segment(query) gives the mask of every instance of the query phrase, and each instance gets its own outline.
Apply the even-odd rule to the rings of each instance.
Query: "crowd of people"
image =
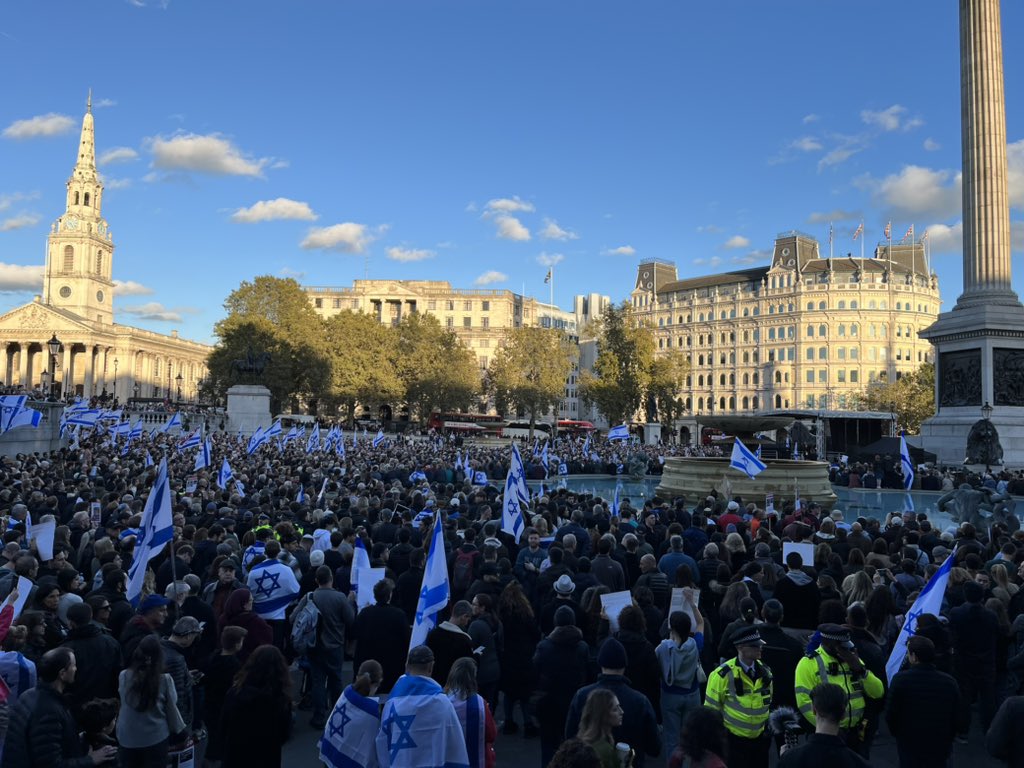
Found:
[[[248,451],[244,441],[222,433],[212,437],[212,461],[197,471],[195,450],[178,451],[179,436],[157,435],[130,442],[107,435],[76,435],[71,446],[47,455],[22,455],[0,462],[0,512],[7,520],[0,574],[0,724],[3,766],[163,765],[192,751],[209,766],[277,766],[296,717],[323,731],[319,754],[328,765],[403,766],[443,765],[495,766],[497,734],[538,740],[541,766],[767,766],[771,752],[782,750],[781,766],[866,765],[882,723],[897,742],[901,766],[946,765],[955,739],[967,740],[976,717],[991,754],[1019,766],[1024,744],[1013,720],[1024,707],[1024,531],[935,528],[923,513],[852,519],[841,510],[775,499],[777,514],[739,497],[620,499],[614,515],[609,498],[553,486],[534,496],[520,540],[502,529],[501,485],[510,463],[508,447],[455,446],[445,440],[393,440],[377,446],[357,435],[342,450],[311,450],[305,438]],[[135,550],[161,456],[167,458],[173,507],[174,539],[147,565],[139,599],[126,599]],[[424,642],[409,649],[433,541],[443,546],[450,596]],[[910,642],[900,630],[918,595],[947,558],[953,558],[940,614],[919,616]],[[594,461],[614,475],[626,460],[622,445],[593,442]],[[893,650],[906,646],[904,668],[890,677],[885,666]],[[52,552],[40,553],[38,529],[56,523]],[[812,545],[813,559],[785,549],[787,542]],[[641,449],[655,472],[665,449]],[[226,459],[234,476],[221,488],[218,470]]]

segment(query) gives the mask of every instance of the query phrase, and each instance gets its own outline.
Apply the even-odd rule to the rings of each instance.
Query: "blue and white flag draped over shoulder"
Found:
[[[228,462],[227,458],[224,458],[221,469],[218,474],[217,483],[220,488],[227,490],[230,482],[233,478],[233,474]]]
[[[380,711],[377,699],[362,696],[349,685],[339,697],[325,726],[323,735],[319,743],[321,761],[331,768],[377,768],[376,740],[380,727]]]
[[[316,422],[307,441],[306,454],[321,450],[320,431],[319,422]]]
[[[427,557],[410,640],[410,650],[425,643],[428,632],[436,626],[438,614],[449,602],[450,596],[448,573],[440,511],[434,514],[434,525],[431,537],[431,545]]]
[[[404,675],[397,682],[391,692],[382,714],[381,729],[376,741],[378,761],[381,768],[469,768],[466,741],[454,707],[438,683],[428,677]]]
[[[530,495],[526,484],[525,471],[521,456],[515,443],[513,441],[510,467],[506,478],[503,496],[502,519],[502,530],[512,535],[518,543],[525,528],[526,519],[524,510],[528,507]]]
[[[380,428],[377,434],[373,439],[372,443],[372,447],[375,448],[379,447],[385,440],[385,434],[383,428]]]
[[[912,488],[915,475],[913,463],[911,459],[905,437],[905,433],[902,433],[900,439],[901,462],[903,473],[903,479],[904,489],[909,492]]]
[[[465,699],[460,699],[453,694],[449,694],[449,699],[452,703],[464,734],[470,768],[486,768],[486,705],[483,699],[479,694],[473,695]]]
[[[212,466],[212,446],[211,441],[208,437],[203,443],[200,449],[197,453],[194,467],[194,471],[198,471]]]
[[[146,569],[150,560],[160,554],[163,548],[173,538],[173,525],[171,491],[169,486],[167,462],[165,457],[160,463],[156,480],[147,497],[135,546],[133,561],[128,573],[128,586],[126,596],[133,606],[137,606],[142,591]]]
[[[182,426],[181,416],[179,412],[175,412],[170,417],[161,430],[165,434],[175,427],[181,428]]]
[[[758,474],[766,469],[766,465],[743,444],[741,440],[737,439],[734,442],[732,452],[730,459],[730,467],[734,468],[746,474],[749,478],[753,478]]]
[[[263,618],[273,620],[284,619],[286,608],[299,597],[300,587],[291,567],[276,559],[267,559],[252,566],[247,578],[247,585],[253,595],[253,611]]]
[[[629,429],[627,424],[624,424],[611,428],[608,433],[607,438],[609,441],[628,440],[630,436],[629,433]]]
[[[906,615],[902,627],[886,665],[886,675],[889,683],[900,669],[907,653],[907,640],[915,634],[918,618],[924,614],[931,614],[939,618],[944,595],[956,554],[956,548],[954,548],[942,565],[933,575],[919,595]]]

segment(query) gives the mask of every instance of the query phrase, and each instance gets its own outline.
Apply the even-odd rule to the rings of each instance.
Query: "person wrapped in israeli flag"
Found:
[[[758,474],[766,469],[766,464],[762,461],[743,444],[741,440],[737,439],[734,442],[732,452],[730,459],[730,467],[734,468],[746,474],[749,478],[753,478]]]
[[[266,620],[284,620],[288,606],[299,597],[300,587],[292,568],[271,555],[273,546],[279,553],[280,545],[272,538],[264,550],[268,558],[251,566],[247,579],[247,585],[253,596],[253,611]]]
[[[320,759],[329,768],[378,768],[376,739],[380,729],[380,706],[377,698],[373,698],[381,675],[380,666],[374,660],[363,663],[352,685],[346,687],[337,701],[327,721],[319,743]],[[371,675],[366,669],[368,665],[376,665],[377,683],[372,682]]]
[[[432,651],[426,645],[418,645],[410,651],[407,662],[407,673],[400,678],[393,688],[383,711],[380,731],[376,740],[378,763],[383,768],[469,768],[466,740],[454,706],[437,682],[430,678],[434,659]]]
[[[912,489],[915,477],[914,466],[910,456],[904,432],[900,438],[900,443],[901,463],[903,474],[903,483],[905,491],[909,491]]]

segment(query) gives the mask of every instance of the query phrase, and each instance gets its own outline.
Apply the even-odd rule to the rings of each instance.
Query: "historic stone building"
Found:
[[[94,121],[89,100],[83,121],[77,158],[67,187],[65,212],[53,223],[49,234],[42,297],[0,316],[0,336],[3,340],[2,375],[5,386],[86,396],[114,395],[123,401],[130,397],[178,399],[194,401],[205,372],[210,346],[179,338],[176,331],[166,335],[119,324],[114,321],[113,235],[102,215],[103,185],[95,163]]]
[[[653,328],[659,352],[682,351],[692,366],[684,390],[679,393],[691,421],[702,415],[803,410],[812,411],[846,409],[871,382],[896,379],[932,359],[932,346],[918,334],[936,320],[941,302],[936,278],[927,266],[925,250],[920,243],[879,245],[871,258],[821,258],[817,241],[809,235],[794,231],[777,235],[770,266],[678,280],[674,263],[655,261],[640,263],[631,299],[633,306]]]
[[[554,328],[567,334],[574,342],[578,342],[579,326],[576,313],[563,311],[557,307],[508,290],[494,289],[455,289],[448,281],[374,280],[355,280],[352,287],[304,287],[317,314],[326,318],[345,310],[371,314],[382,323],[396,325],[409,313],[422,313],[436,316],[441,325],[453,330],[466,347],[476,355],[481,372],[485,371],[494,355],[501,346],[509,329],[527,326]],[[560,405],[558,418],[582,419],[577,389],[577,372],[573,371],[566,385],[565,396]],[[590,306],[585,302],[579,306]]]

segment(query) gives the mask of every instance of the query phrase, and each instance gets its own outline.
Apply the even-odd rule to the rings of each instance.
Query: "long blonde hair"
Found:
[[[589,744],[593,744],[602,741],[614,743],[610,721],[611,714],[616,700],[615,694],[607,689],[599,688],[592,691],[588,696],[584,706],[577,735],[583,741]]]

